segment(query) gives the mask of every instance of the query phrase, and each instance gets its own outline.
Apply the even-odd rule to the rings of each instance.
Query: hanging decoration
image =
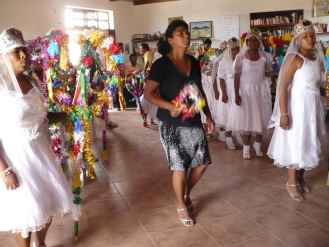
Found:
[[[91,128],[94,117],[100,117],[107,122],[107,115],[110,99],[109,100],[111,85],[113,87],[117,85],[117,78],[106,69],[106,64],[102,62],[100,56],[104,48],[101,48],[104,40],[104,36],[102,32],[95,31],[88,34],[80,34],[75,45],[76,50],[79,54],[79,58],[73,65],[71,61],[70,46],[70,37],[65,32],[58,30],[50,32],[43,37],[39,37],[33,40],[28,43],[28,48],[32,56],[32,70],[42,70],[40,85],[45,88],[48,102],[48,111],[54,113],[64,113],[69,117],[65,124],[57,123],[50,125],[49,132],[51,137],[53,150],[65,169],[70,180],[74,196],[74,201],[75,207],[73,216],[75,221],[74,230],[76,238],[79,233],[79,218],[81,214],[81,191],[84,176],[90,179],[96,179],[95,167],[96,159],[92,150],[93,141]],[[117,68],[115,60],[110,57],[108,66],[111,66],[114,71]],[[111,42],[107,48],[108,51],[116,49]],[[106,143],[106,134],[103,133],[103,143]]]

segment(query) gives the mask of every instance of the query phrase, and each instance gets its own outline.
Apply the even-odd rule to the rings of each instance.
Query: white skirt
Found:
[[[289,105],[290,111],[290,128],[285,130],[278,126],[276,126],[268,149],[268,156],[274,160],[274,166],[296,169],[302,169],[309,170],[315,168],[319,163],[321,159],[325,158],[328,152],[328,144],[325,121],[325,110],[319,93],[311,90],[305,90],[301,95],[291,96],[292,101]]]
[[[257,85],[241,86],[240,91],[241,101],[242,101],[240,106],[238,106],[234,103],[231,108],[231,110],[227,125],[228,129],[233,131],[244,132],[256,133],[261,134],[267,129],[269,121],[271,116],[272,110],[272,104],[270,88],[270,82],[266,79],[261,85]]]
[[[202,74],[202,86],[205,93],[209,109],[211,114],[214,119],[216,118],[216,110],[218,102],[216,101],[214,92],[213,87],[213,83],[212,76],[209,76]],[[203,116],[202,121],[205,122],[205,118]]]
[[[234,81],[231,80],[226,83],[226,88],[228,96],[228,101],[229,102],[225,103],[221,100],[223,95],[220,89],[219,88],[220,94],[219,100],[216,101],[216,105],[215,112],[214,120],[216,125],[216,127],[222,127],[226,129],[227,130],[229,130],[228,125],[229,118],[231,114],[231,109],[235,103],[234,86]]]
[[[143,94],[140,99],[141,105],[141,106],[143,109],[144,113],[146,113],[149,117],[153,119],[157,119],[157,115],[158,107],[153,104],[152,104],[144,98]]]
[[[45,132],[34,139],[30,140],[19,135],[1,139],[1,154],[4,158],[7,164],[12,167],[18,178],[19,186],[16,190],[7,190],[4,183],[0,180],[0,231],[10,231],[14,233],[21,233],[23,237],[27,237],[29,232],[35,232],[41,230],[49,221],[53,216],[62,215],[71,211],[73,207],[73,199],[71,190],[69,185],[60,165],[56,161],[55,155],[51,149],[48,135]]]

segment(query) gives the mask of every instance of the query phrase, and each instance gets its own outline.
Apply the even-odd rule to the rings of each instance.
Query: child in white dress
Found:
[[[316,37],[314,29],[310,21],[305,21],[295,26],[295,36],[290,45],[280,72],[278,82],[277,97],[270,127],[274,127],[274,133],[268,151],[268,155],[273,159],[276,166],[288,168],[288,180],[286,186],[288,192],[292,199],[299,201],[304,199],[304,193],[310,190],[309,186],[305,183],[303,175],[305,170],[309,170],[315,168],[327,152],[327,139],[325,121],[325,112],[320,93],[320,89],[321,85],[324,80],[324,68],[320,49],[316,49]]]
[[[233,38],[228,41],[226,49],[223,56],[223,59],[219,62],[217,75],[217,79],[214,83],[215,96],[217,103],[215,118],[215,124],[219,127],[220,135],[221,137],[221,133],[224,132],[226,145],[228,149],[232,150],[236,149],[232,136],[232,132],[228,127],[228,121],[231,114],[231,109],[234,102],[234,79],[233,62],[236,56],[240,50],[239,45],[239,41],[235,38]],[[220,90],[217,89],[219,84]]]
[[[9,29],[0,34],[0,113],[1,117],[0,126],[0,231],[9,231],[15,234],[17,245],[21,247],[30,247],[31,232],[36,233],[37,247],[44,247],[47,231],[51,223],[52,217],[72,211],[73,201],[71,190],[63,173],[61,166],[57,162],[50,145],[46,120],[47,108],[43,101],[43,97],[29,77],[24,74],[28,63],[28,56],[21,31],[14,29]]]
[[[236,105],[232,107],[231,114],[228,123],[228,129],[239,132],[241,133],[243,141],[243,159],[250,159],[251,157],[250,151],[251,139],[252,134],[256,135],[255,142],[253,146],[256,152],[256,156],[260,157],[264,156],[261,149],[262,136],[268,125],[272,110],[270,87],[267,77],[271,70],[271,64],[263,50],[261,41],[256,34],[251,33],[246,36],[245,44],[242,50],[237,56],[234,63],[235,98]]]

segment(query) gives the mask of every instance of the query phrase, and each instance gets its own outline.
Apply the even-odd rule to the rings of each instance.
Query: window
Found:
[[[113,11],[105,10],[89,9],[73,7],[65,7],[65,25],[67,29],[94,29],[107,30],[114,29],[114,22]]]

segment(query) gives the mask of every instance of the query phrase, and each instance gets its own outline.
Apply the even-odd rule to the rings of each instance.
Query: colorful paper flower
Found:
[[[47,48],[48,54],[49,54],[51,58],[54,58],[59,55],[59,47],[57,42],[53,41],[49,44],[48,50]]]
[[[82,60],[83,65],[86,67],[91,67],[94,63],[94,61],[92,57],[90,56],[85,56]]]

